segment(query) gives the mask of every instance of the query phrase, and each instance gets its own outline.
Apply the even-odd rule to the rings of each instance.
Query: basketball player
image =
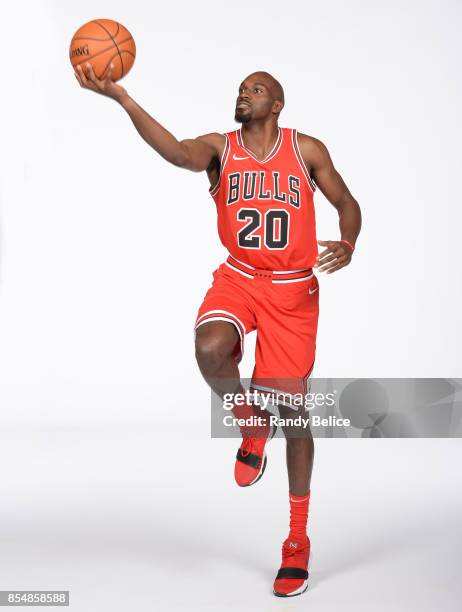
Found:
[[[251,388],[257,392],[281,391],[281,409],[292,410],[291,397],[305,392],[314,363],[320,289],[312,268],[331,274],[350,264],[361,224],[360,208],[333,165],[326,147],[318,140],[277,124],[284,105],[284,92],[279,82],[265,71],[251,74],[239,85],[234,118],[242,126],[239,130],[223,134],[212,133],[190,140],[179,141],[135,102],[122,87],[111,80],[111,70],[103,81],[97,79],[91,66],[87,63],[85,73],[79,65],[75,75],[81,86],[114,99],[125,109],[142,138],[170,163],[192,171],[206,171],[210,184],[210,193],[216,204],[220,239],[229,252],[229,257],[213,274],[213,283],[199,309],[195,326],[197,362],[204,378],[219,395],[241,390],[238,365],[242,355],[245,335],[255,329],[257,333],[256,359]],[[306,533],[313,457],[313,439],[308,435],[292,437],[286,434],[290,514],[290,532],[282,547],[282,561],[273,586],[274,595],[284,597],[301,594],[307,587],[310,541]],[[267,411],[249,403],[236,405],[232,413],[242,420],[242,440],[235,463],[235,480],[239,486],[251,486],[261,478],[266,465],[266,444],[274,434]],[[340,239],[316,242],[313,197],[317,185],[339,213]],[[261,416],[257,427],[247,426],[248,416]],[[318,255],[318,244],[325,248]]]

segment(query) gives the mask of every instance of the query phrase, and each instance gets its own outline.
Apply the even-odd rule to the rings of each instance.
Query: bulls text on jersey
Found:
[[[226,204],[230,205],[240,201],[256,200],[278,202],[291,205],[296,208],[300,208],[300,180],[298,176],[289,175],[287,180],[288,188],[288,192],[281,191],[280,186],[280,172],[276,171],[269,172],[262,170],[260,171],[251,171],[235,172],[228,174]]]

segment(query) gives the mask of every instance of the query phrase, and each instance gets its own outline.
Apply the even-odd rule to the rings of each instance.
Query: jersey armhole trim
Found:
[[[228,134],[224,134],[226,140],[225,145],[220,161],[220,170],[218,180],[214,186],[210,186],[209,192],[212,196],[216,195],[219,189],[221,181],[221,177],[228,158],[229,157],[230,145]]]
[[[298,133],[296,129],[292,129],[292,143],[294,151],[300,166],[306,178],[310,188],[313,193],[315,192],[316,188],[316,184],[310,176],[309,172],[304,161],[299,148],[298,139]]]

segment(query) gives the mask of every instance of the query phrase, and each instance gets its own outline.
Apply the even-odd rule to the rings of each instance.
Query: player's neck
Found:
[[[241,126],[241,133],[245,147],[249,149],[253,153],[260,159],[264,159],[267,154],[271,151],[274,146],[279,134],[279,128],[277,122],[256,122],[252,121]]]

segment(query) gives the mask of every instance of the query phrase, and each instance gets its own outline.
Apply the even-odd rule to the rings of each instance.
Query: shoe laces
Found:
[[[297,547],[290,546],[291,541],[287,540],[283,545],[282,554],[284,562],[300,554],[305,553],[310,547],[309,539],[304,543],[297,542]]]
[[[251,437],[244,436],[243,439],[241,446],[241,453],[243,457],[247,456],[252,452],[253,448],[253,443],[254,439]]]

